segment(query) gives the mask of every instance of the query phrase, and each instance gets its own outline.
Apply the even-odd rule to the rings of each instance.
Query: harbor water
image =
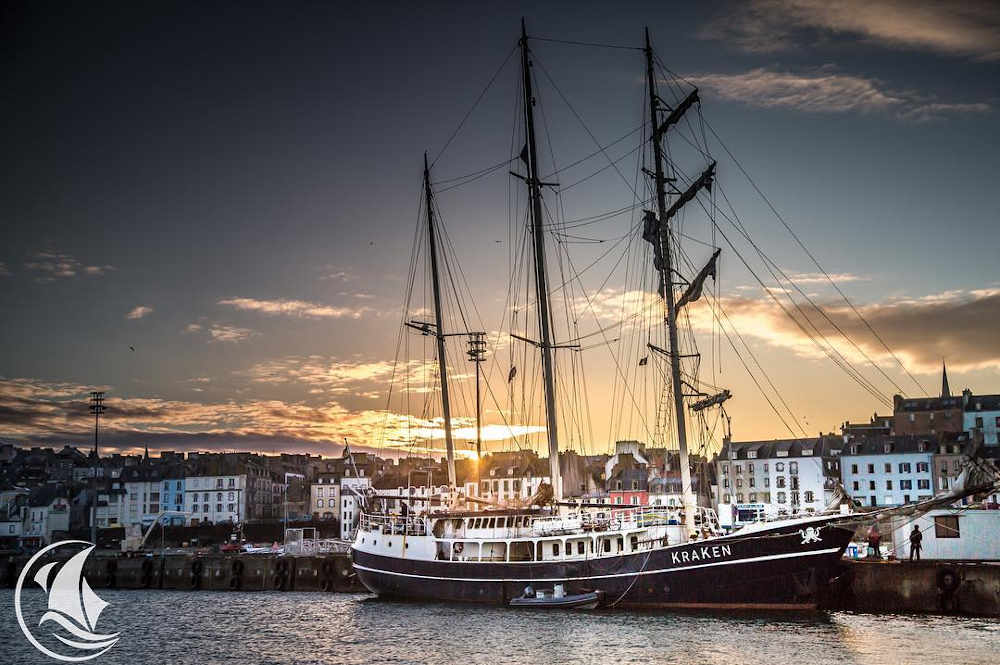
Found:
[[[121,641],[93,662],[103,664],[167,663],[177,665],[212,663],[265,664],[481,663],[512,665],[624,663],[705,663],[709,664],[796,663],[878,664],[901,663],[995,664],[1000,652],[1000,621],[942,616],[877,615],[842,612],[798,614],[758,614],[606,611],[586,612],[506,609],[498,607],[390,602],[364,595],[261,592],[100,591],[110,604],[100,618],[99,632],[121,632]],[[12,665],[56,662],[36,651],[24,638],[15,620],[13,590],[3,592],[0,629],[1,661]],[[46,601],[41,589],[25,590],[22,601],[26,614]]]

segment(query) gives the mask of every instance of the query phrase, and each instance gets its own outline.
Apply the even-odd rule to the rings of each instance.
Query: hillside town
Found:
[[[113,454],[99,457],[67,444],[60,449],[19,446],[6,442],[0,448],[0,549],[31,551],[89,527],[92,511],[98,531],[147,530],[155,523],[183,526],[270,524],[285,526],[307,523],[320,526],[329,537],[351,540],[360,518],[362,496],[375,492],[399,508],[402,498],[411,504],[447,493],[445,460],[422,457],[384,458],[346,446],[340,457],[294,454],[265,455],[246,452],[160,452],[158,456]],[[895,398],[892,414],[873,414],[868,422],[843,422],[839,433],[821,433],[812,438],[741,441],[726,440],[711,461],[692,455],[692,488],[700,503],[713,507],[724,527],[732,529],[757,521],[822,512],[841,491],[858,507],[868,509],[911,504],[950,490],[961,471],[963,452],[970,443],[983,446],[987,458],[1000,458],[1000,395],[978,395],[967,389],[953,397],[944,372],[939,397]],[[570,450],[560,453],[560,467],[567,496],[582,503],[621,507],[682,505],[681,477],[677,451],[632,440],[615,442],[609,454],[582,455]],[[527,505],[548,479],[548,460],[528,449],[457,460],[456,474],[466,496],[502,505]],[[1000,496],[992,495],[983,502],[986,508],[1000,508]]]

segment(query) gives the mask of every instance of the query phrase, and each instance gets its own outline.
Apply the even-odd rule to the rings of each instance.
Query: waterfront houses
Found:
[[[813,438],[742,442],[726,441],[716,462],[719,492],[718,511],[720,522],[725,525],[738,526],[745,523],[783,516],[815,513],[823,510],[832,498],[835,484],[830,480],[836,469],[836,457],[841,448],[843,438],[833,435]]]
[[[935,455],[938,451],[938,442],[927,436],[904,435],[900,436],[883,436],[854,439],[845,443],[841,459],[842,481],[848,493],[859,505],[873,507],[890,507],[930,498],[934,495],[932,467]]]

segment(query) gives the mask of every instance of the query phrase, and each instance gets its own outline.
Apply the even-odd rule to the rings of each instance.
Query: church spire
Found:
[[[942,360],[942,383],[941,396],[942,398],[951,397],[947,374],[945,362]]]

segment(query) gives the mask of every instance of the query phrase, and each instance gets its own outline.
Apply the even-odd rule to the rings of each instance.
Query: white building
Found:
[[[187,519],[190,525],[205,523],[238,523],[246,520],[248,516],[247,503],[247,474],[202,476],[186,477],[185,482],[185,510],[188,514]]]
[[[97,485],[97,502],[95,508],[95,521],[98,528],[108,528],[131,524],[139,524],[139,522],[127,522],[127,496],[123,482],[118,479],[100,479]]]
[[[892,546],[897,559],[908,559],[910,555],[910,534],[915,524],[922,534],[921,559],[972,560],[1000,560],[1000,511],[971,509],[965,510],[937,509],[915,518],[906,516],[892,518]]]
[[[832,456],[834,444],[839,449],[840,437],[817,438],[745,442],[725,442],[717,460],[718,490],[718,513],[721,524],[736,526],[758,520],[822,511],[832,498],[835,483],[828,473],[824,457]]]
[[[51,484],[36,488],[32,491],[27,503],[27,508],[22,530],[22,542],[28,547],[40,547],[52,543],[54,531],[68,531],[70,522],[70,505],[67,491],[62,486]]]
[[[361,502],[359,495],[371,488],[371,478],[365,476],[357,477],[348,477],[340,478],[340,520],[341,538],[347,540],[353,540],[360,520],[361,508]]]

